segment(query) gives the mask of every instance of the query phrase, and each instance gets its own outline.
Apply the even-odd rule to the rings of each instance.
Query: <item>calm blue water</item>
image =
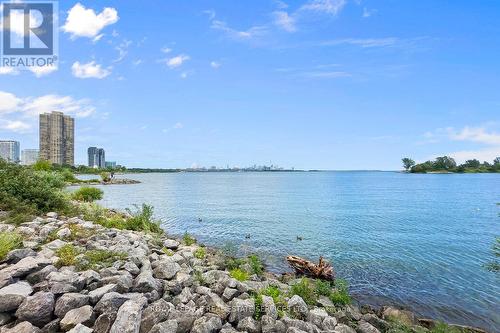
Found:
[[[271,269],[278,272],[288,269],[283,257],[292,254],[316,260],[320,254],[333,262],[337,274],[350,282],[352,292],[361,303],[403,305],[423,316],[442,319],[452,322],[479,326],[496,332],[500,326],[500,277],[483,269],[481,265],[491,258],[490,250],[496,235],[500,236],[500,205],[500,174],[418,175],[384,172],[310,172],[306,173],[207,173],[139,174],[126,176],[141,181],[140,185],[102,186],[105,193],[103,204],[109,207],[124,208],[144,202],[154,205],[156,213],[163,221],[163,226],[168,233],[180,235],[187,231],[207,245],[221,245],[230,241],[241,245],[241,251],[256,251],[262,255]],[[304,236],[304,241],[296,241],[296,235]],[[245,234],[251,234],[251,239],[245,239]]]

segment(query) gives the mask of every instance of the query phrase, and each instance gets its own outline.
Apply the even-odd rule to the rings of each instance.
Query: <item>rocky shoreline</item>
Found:
[[[315,304],[308,304],[299,296],[289,294],[292,287],[299,279],[287,279],[268,273],[249,276],[247,280],[239,281],[232,277],[224,265],[223,255],[218,251],[206,249],[195,243],[189,245],[167,236],[128,230],[110,229],[78,217],[68,218],[51,213],[18,226],[0,223],[0,232],[22,234],[22,246],[7,253],[0,263],[0,333],[39,333],[43,332],[100,333],[203,333],[220,332],[281,333],[324,332],[347,333],[377,333],[432,332],[437,323],[428,319],[419,319],[411,312],[387,306],[377,310],[365,306],[359,307],[354,305],[340,306],[333,304],[329,298],[320,296]],[[446,332],[486,332],[479,329],[449,324]],[[261,290],[271,287],[285,295],[279,303],[271,296],[259,294]]]

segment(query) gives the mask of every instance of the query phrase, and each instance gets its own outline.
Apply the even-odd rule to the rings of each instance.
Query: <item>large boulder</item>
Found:
[[[135,279],[133,285],[135,291],[144,293],[151,292],[154,290],[159,291],[161,287],[161,285],[156,280],[153,276],[151,271],[149,270],[145,270],[139,274]]]
[[[360,333],[380,333],[380,331],[375,327],[369,323],[365,321],[362,320],[358,322],[357,332]]]
[[[168,239],[163,242],[163,246],[167,248],[168,249],[175,250],[179,247],[180,243],[177,241],[172,239]]]
[[[19,306],[33,291],[32,287],[26,281],[21,281],[14,284],[9,285],[1,289],[0,290],[0,313],[14,310],[18,308]]]
[[[303,318],[307,318],[309,312],[308,307],[304,300],[299,296],[297,295],[293,295],[288,302],[288,307],[291,313],[299,317]]]
[[[177,332],[178,324],[176,320],[167,320],[167,321],[160,323],[159,323],[152,327],[152,329],[148,332],[151,333],[175,333]]]
[[[218,295],[214,293],[211,293],[206,296],[207,298],[207,310],[212,313],[215,314],[224,320],[226,319],[230,312],[230,309]]]
[[[352,328],[351,327],[344,324],[338,324],[335,328],[334,332],[337,333],[356,333],[356,331]]]
[[[309,322],[321,328],[322,328],[324,319],[328,317],[328,313],[322,308],[315,308],[310,310],[307,319]]]
[[[95,320],[93,309],[90,305],[86,305],[81,307],[68,311],[60,322],[60,326],[61,330],[66,331],[71,329],[77,325],[80,324],[91,327]]]
[[[95,304],[106,294],[116,291],[118,285],[114,284],[108,284],[93,290],[89,292],[88,296],[91,304]]]
[[[68,293],[62,295],[56,302],[55,306],[55,310],[54,312],[56,316],[60,318],[64,318],[64,317],[68,311],[84,306],[89,304],[89,296],[77,293]]]
[[[146,333],[150,331],[152,327],[161,322],[166,320],[171,312],[175,308],[172,304],[167,302],[163,299],[161,299],[151,304],[143,311],[140,330],[141,333]]]
[[[15,249],[9,252],[6,256],[4,260],[6,262],[11,263],[9,264],[14,264],[27,257],[36,257],[37,253],[33,250],[29,248],[24,248],[20,249]]]
[[[267,315],[275,319],[279,318],[278,317],[278,312],[276,306],[272,297],[263,295],[262,298],[262,306],[265,313]]]
[[[30,322],[24,321],[10,328],[4,327],[1,329],[1,333],[41,333],[42,331],[37,327],[32,325]]]
[[[399,309],[392,307],[383,307],[381,310],[382,315],[382,319],[391,321],[395,321],[404,324],[408,326],[411,326],[418,323],[413,312],[408,311]]]
[[[191,330],[192,333],[214,333],[219,332],[222,327],[222,322],[221,318],[215,315],[209,315],[196,319]]]
[[[52,320],[52,316],[54,309],[54,294],[50,292],[38,292],[32,296],[28,296],[19,307],[16,312],[18,319],[22,321],[28,321],[36,326],[41,327],[48,323]]]
[[[170,261],[160,261],[159,263],[154,270],[154,276],[157,278],[162,279],[166,279],[168,280],[173,278],[181,269],[180,265],[178,263]]]
[[[231,301],[230,306],[230,312],[229,321],[234,323],[238,323],[241,319],[253,316],[255,312],[255,301],[251,298],[245,300],[236,298]]]
[[[246,317],[238,322],[237,329],[240,331],[251,333],[260,333],[261,331],[261,324],[256,320],[251,317]]]
[[[90,328],[81,324],[79,324],[77,325],[69,331],[67,332],[70,333],[93,333],[93,330]]]
[[[143,308],[147,302],[146,298],[142,297],[140,298],[132,299],[127,301],[119,308],[116,319],[111,328],[110,333],[139,333]]]

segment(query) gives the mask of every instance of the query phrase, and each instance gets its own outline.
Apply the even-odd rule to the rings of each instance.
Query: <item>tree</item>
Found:
[[[402,159],[403,165],[406,171],[407,171],[415,165],[415,161],[409,158],[406,157]]]
[[[476,159],[471,159],[473,160],[467,160],[464,164],[466,168],[479,168],[481,165],[480,161]]]
[[[434,166],[435,170],[448,170],[456,168],[457,165],[455,160],[453,158],[446,156],[442,156],[444,157],[437,157],[434,163]]]
[[[494,159],[494,165],[496,166],[500,165],[500,157],[498,157]]]

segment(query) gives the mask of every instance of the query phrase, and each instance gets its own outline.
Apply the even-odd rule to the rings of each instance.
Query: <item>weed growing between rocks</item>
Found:
[[[196,239],[189,234],[190,233],[185,232],[182,239],[184,244],[188,246],[190,246],[196,243]]]
[[[248,280],[249,276],[249,274],[245,271],[242,270],[238,268],[237,268],[230,270],[230,276],[240,282]]]
[[[198,259],[204,259],[206,255],[206,249],[203,247],[201,247],[197,249],[194,253],[194,257]]]
[[[22,247],[22,243],[23,239],[22,239],[21,235],[18,234],[13,232],[0,232],[0,261],[4,259],[7,254],[12,250]]]

